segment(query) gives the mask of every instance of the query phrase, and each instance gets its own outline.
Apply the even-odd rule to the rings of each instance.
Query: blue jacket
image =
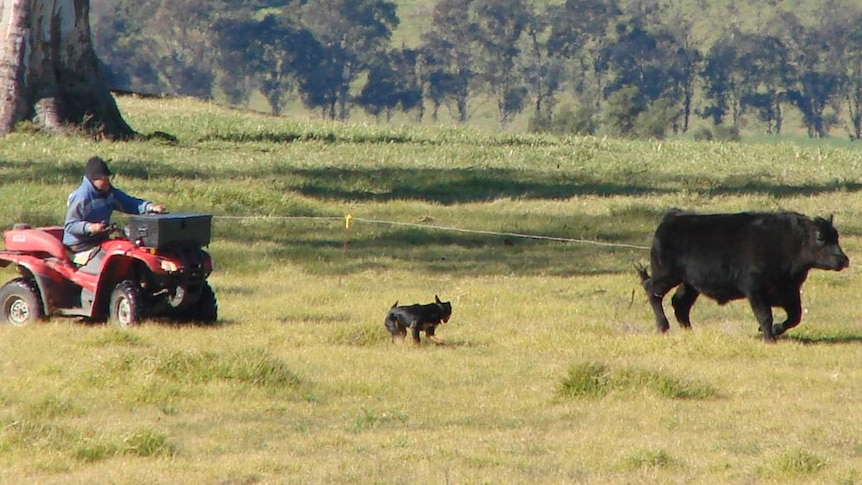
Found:
[[[104,234],[91,235],[87,232],[86,228],[89,223],[110,222],[111,215],[114,210],[126,213],[137,214],[146,213],[154,203],[133,197],[114,187],[106,194],[100,194],[90,180],[84,177],[82,184],[73,192],[69,195],[67,203],[68,208],[65,220],[63,236],[63,244],[70,247],[74,250],[82,250],[87,246],[94,246],[108,237]]]

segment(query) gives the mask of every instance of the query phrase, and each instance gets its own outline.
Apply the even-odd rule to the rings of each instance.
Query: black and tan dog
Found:
[[[385,326],[392,335],[393,343],[397,339],[404,340],[407,334],[407,329],[410,329],[414,343],[418,345],[420,341],[420,332],[424,331],[427,338],[437,343],[443,343],[434,336],[437,325],[447,322],[451,316],[452,308],[450,302],[442,302],[435,294],[435,302],[428,304],[417,304],[406,306],[398,306],[398,301],[390,308],[385,320]]]

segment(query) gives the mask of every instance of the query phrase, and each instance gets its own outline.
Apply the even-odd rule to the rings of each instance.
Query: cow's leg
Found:
[[[651,265],[654,272],[652,276],[648,275],[647,269],[640,265],[636,265],[637,271],[641,278],[643,287],[647,294],[654,314],[656,326],[659,332],[663,333],[669,331],[669,322],[664,311],[662,302],[665,295],[672,289],[681,283],[681,278],[663,270],[653,262]]]
[[[768,343],[775,343],[775,335],[773,331],[773,318],[771,306],[769,304],[767,299],[754,295],[748,297],[752,309],[758,321],[763,340]]]
[[[676,318],[682,328],[691,329],[690,316],[690,311],[700,293],[693,287],[686,283],[682,283],[674,294],[671,300]]]
[[[790,329],[798,325],[801,321],[802,313],[801,299],[798,291],[793,291],[788,295],[788,299],[783,308],[787,314],[787,318],[783,323],[774,326],[773,331],[774,335],[778,336]]]
[[[656,326],[659,332],[663,333],[669,331],[669,322],[664,312],[662,301],[663,301],[663,297],[666,292],[658,294],[653,293],[649,296],[652,309],[654,314]]]
[[[662,303],[663,299],[667,292],[674,287],[677,283],[672,285],[658,281],[653,278],[647,278],[643,280],[642,284],[647,294],[654,314],[656,327],[662,333],[669,331],[669,322],[665,314]]]

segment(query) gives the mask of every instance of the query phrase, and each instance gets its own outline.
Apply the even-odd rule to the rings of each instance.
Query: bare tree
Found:
[[[9,0],[0,4],[0,35],[2,50],[0,57],[0,91],[3,97],[0,107],[0,135],[10,133],[18,122],[28,120],[51,132],[61,132],[82,129],[97,136],[114,139],[126,139],[136,134],[123,119],[105,81],[92,45],[89,17],[89,0]]]

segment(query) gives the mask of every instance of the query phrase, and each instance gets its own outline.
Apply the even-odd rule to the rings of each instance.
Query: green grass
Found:
[[[151,322],[126,331],[59,318],[24,328],[0,327],[0,483],[859,483],[862,472],[857,402],[862,390],[862,324],[854,301],[862,289],[855,267],[862,243],[861,157],[856,145],[745,144],[627,141],[598,138],[555,138],[430,127],[397,128],[273,118],[190,101],[119,99],[130,125],[143,132],[167,131],[180,142],[109,143],[17,133],[0,139],[0,228],[22,220],[41,225],[62,223],[66,195],[79,184],[83,161],[95,153],[112,160],[118,187],[164,203],[173,211],[214,213],[213,284],[219,299],[221,323],[214,327],[174,326]],[[651,234],[663,211],[672,206],[705,211],[790,209],[817,216],[832,213],[853,266],[840,273],[813,271],[803,289],[804,321],[773,346],[761,343],[748,304],[700,301],[693,307],[693,331],[658,335],[632,263],[646,261]],[[453,318],[436,332],[446,344],[393,345],[382,321],[392,303],[432,302],[435,293],[453,304]],[[15,277],[13,268],[2,268],[2,281]],[[355,217],[347,230],[344,215]]]
[[[589,362],[573,366],[569,370],[559,389],[560,395],[565,398],[590,397],[604,397],[613,392],[634,392],[649,391],[659,396],[674,399],[707,399],[716,396],[716,390],[708,384],[700,383],[690,383],[675,377],[658,372],[638,370],[612,370],[604,364]]]

